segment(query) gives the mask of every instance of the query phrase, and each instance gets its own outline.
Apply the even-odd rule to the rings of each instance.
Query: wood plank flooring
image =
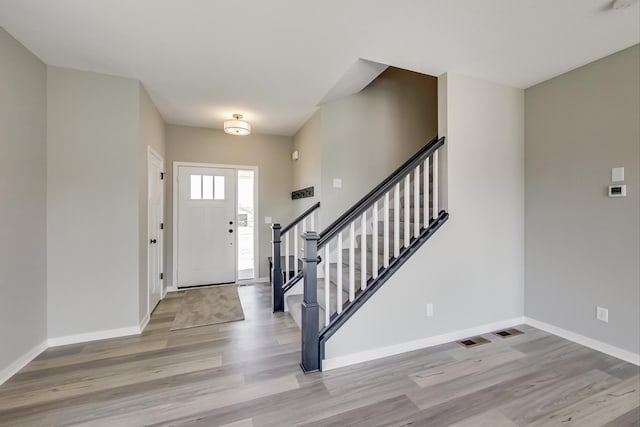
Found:
[[[221,426],[232,427],[283,426],[453,426],[457,427],[592,426],[623,427],[640,425],[640,368],[524,325],[519,328],[526,333],[508,338],[484,335],[491,343],[468,349],[453,343],[323,373],[302,374],[299,368],[300,331],[287,313],[271,314],[269,285],[257,284],[238,288],[247,320],[176,331],[169,330],[184,293],[172,293],[158,305],[142,335],[48,349],[0,388],[0,426]]]

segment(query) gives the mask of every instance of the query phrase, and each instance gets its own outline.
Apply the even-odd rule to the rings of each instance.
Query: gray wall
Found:
[[[43,343],[47,338],[46,315],[46,102],[46,66],[0,27],[0,117],[0,221],[0,373],[15,361],[35,347]]]
[[[635,353],[640,353],[640,73],[640,46],[630,48],[530,88],[526,93],[526,315],[533,318]],[[611,177],[611,167],[625,166],[626,198],[609,199],[606,194]],[[595,314],[597,304],[609,309],[609,323],[597,322]]]
[[[259,213],[256,219],[256,224],[259,229],[259,277],[269,277],[267,257],[271,255],[271,226],[264,223],[264,217],[269,216],[276,222],[287,224],[292,218],[292,205],[290,196],[292,177],[292,163],[291,159],[292,137],[254,134],[242,137],[227,135],[222,130],[170,125],[166,129],[166,152],[165,167],[167,174],[165,181],[165,221],[167,225],[165,232],[167,255],[165,259],[165,272],[169,283],[173,277],[173,193],[173,162],[193,162],[253,166],[259,167]]]
[[[390,67],[361,92],[321,106],[322,169],[320,185],[322,189],[322,208],[320,214],[320,224],[326,226],[362,197],[423,146],[438,133],[437,78]],[[342,188],[333,188],[333,178],[342,178]]]
[[[293,150],[299,151],[299,160],[293,161],[292,172],[293,176],[291,190],[293,191],[312,186],[314,187],[314,197],[292,200],[294,215],[297,216],[321,199],[321,173],[322,151],[321,128],[321,113],[319,109],[303,126],[296,134],[293,139]]]
[[[139,325],[138,224],[139,90],[137,81],[110,76],[47,66],[47,202],[48,322],[50,338],[135,326]]]
[[[163,119],[144,87],[139,83],[139,106],[140,134],[138,150],[138,169],[139,203],[138,207],[139,225],[139,300],[139,316],[142,321],[149,311],[148,302],[148,177],[148,147],[152,148],[157,154],[164,158],[165,154],[165,124]]]
[[[327,342],[326,356],[330,359],[366,352],[379,352],[383,346],[399,351],[421,346],[432,337],[519,318],[523,315],[524,221],[524,94],[521,90],[453,74],[438,78],[439,134],[446,137],[448,160],[448,207],[450,219],[367,303],[358,313]],[[434,304],[434,317],[426,317],[427,303]]]

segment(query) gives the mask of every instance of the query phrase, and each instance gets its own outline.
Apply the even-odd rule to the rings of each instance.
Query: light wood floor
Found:
[[[471,349],[449,344],[328,372],[303,375],[298,367],[300,332],[287,314],[271,314],[269,286],[253,285],[239,288],[247,320],[226,324],[169,332],[182,293],[170,294],[156,309],[143,335],[49,349],[0,388],[0,426],[86,425],[105,426],[278,426],[311,425],[315,426],[390,425],[478,427],[482,426],[638,426],[640,422],[639,368],[527,326],[521,327],[525,334],[505,339],[484,335],[493,342]]]

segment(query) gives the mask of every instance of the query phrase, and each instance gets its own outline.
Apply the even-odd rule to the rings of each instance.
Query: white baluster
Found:
[[[298,233],[298,227],[297,223],[294,227],[293,235],[294,247],[294,260],[293,258],[294,264],[294,276],[298,274],[298,257],[299,259],[298,241],[300,240],[300,236]]]
[[[304,234],[305,233],[307,229],[306,228],[306,223],[307,217],[306,217],[302,219],[302,233],[300,234]]]
[[[289,275],[290,269],[289,256],[290,252],[289,241],[289,237],[290,233],[288,232],[284,234],[285,248],[284,254],[285,264],[285,278],[284,282],[286,283],[290,279]]]
[[[330,253],[329,242],[325,245],[324,266],[324,283],[325,287],[324,291],[325,311],[325,326],[329,324],[331,315],[330,308]]]
[[[310,230],[312,231],[316,231],[315,228],[315,217],[316,211],[313,211],[310,215]]]
[[[349,301],[353,301],[355,297],[355,221],[352,221],[350,225],[349,238]]]
[[[437,218],[439,214],[439,190],[438,185],[439,187],[438,170],[438,151],[433,152],[433,207],[434,205],[433,212],[433,218]]]
[[[394,256],[395,258],[399,257],[400,241],[400,185],[401,184],[397,183],[394,188]]]
[[[386,269],[389,265],[389,252],[390,240],[389,233],[390,235],[389,218],[389,202],[390,192],[386,192],[384,199],[384,209],[383,214],[384,218],[383,231],[383,265]]]
[[[424,182],[424,192],[423,196],[424,200],[424,208],[423,212],[424,220],[424,227],[425,229],[429,227],[430,217],[430,205],[429,198],[430,200],[429,179],[430,172],[429,167],[429,157],[424,162],[424,170],[423,174]]]
[[[342,260],[343,240],[342,232],[338,233],[337,242],[337,278],[336,291],[337,313],[342,313],[342,293],[343,289],[342,284],[342,273],[343,267]]]
[[[414,173],[414,233],[414,237],[418,238],[420,231],[420,166],[416,166]]]
[[[375,201],[373,206],[372,219],[372,276],[374,279],[378,277],[378,250],[379,252],[378,245],[379,240],[378,231],[378,201]]]
[[[360,286],[361,290],[366,290],[366,277],[367,269],[366,250],[367,246],[366,237],[366,210],[362,213],[361,222],[361,240],[360,244],[361,258],[360,265],[361,275],[360,280],[361,284]]]
[[[410,201],[410,174],[407,174],[404,181],[404,202],[405,206],[404,211],[404,248],[408,247],[410,242],[410,216],[411,212]]]

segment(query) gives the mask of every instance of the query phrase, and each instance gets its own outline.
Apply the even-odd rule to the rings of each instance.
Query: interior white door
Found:
[[[177,286],[182,287],[235,282],[236,269],[235,233],[236,229],[236,169],[179,166],[178,170],[177,255]]]
[[[163,170],[163,160],[151,151],[148,154],[148,236],[149,240],[148,249],[148,313],[151,313],[162,297],[162,286],[163,282],[162,278],[163,236],[163,182],[162,178]]]

